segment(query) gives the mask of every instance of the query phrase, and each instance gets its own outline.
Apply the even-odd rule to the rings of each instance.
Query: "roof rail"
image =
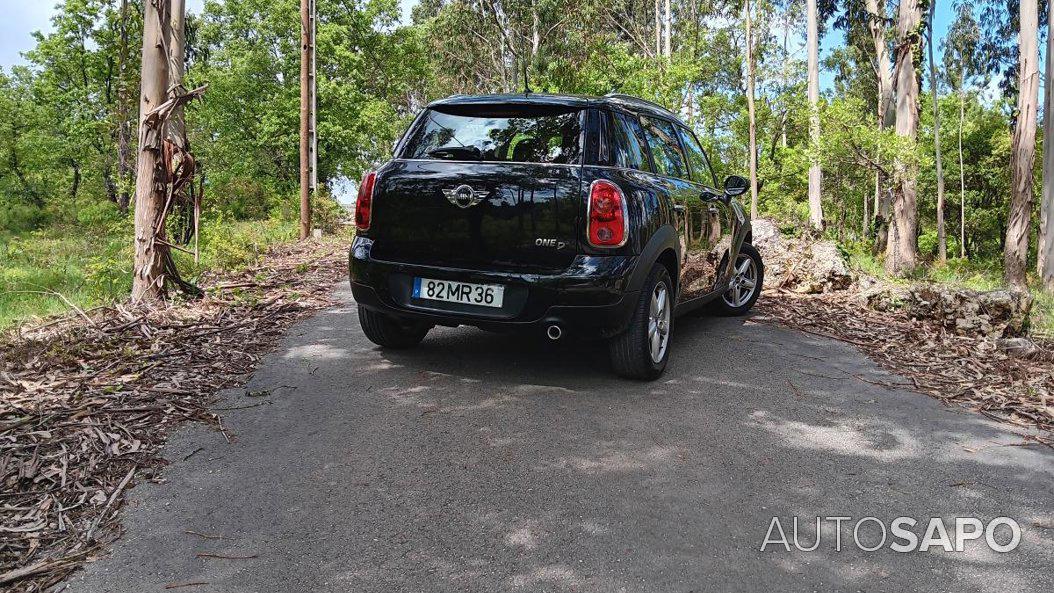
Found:
[[[630,104],[635,104],[639,106],[644,106],[659,110],[672,115],[677,115],[668,109],[656,103],[630,95],[621,93],[607,93],[605,98],[618,100]]]

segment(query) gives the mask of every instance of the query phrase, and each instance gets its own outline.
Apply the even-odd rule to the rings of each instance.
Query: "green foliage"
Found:
[[[44,225],[49,218],[46,212],[37,206],[13,201],[0,202],[0,230],[7,233],[18,233],[30,231]]]
[[[328,232],[343,232],[344,210],[327,196],[385,160],[412,117],[430,100],[456,93],[522,92],[526,68],[533,91],[597,95],[626,92],[658,103],[677,113],[695,129],[719,178],[746,173],[748,136],[742,2],[672,2],[670,53],[655,37],[661,19],[652,0],[422,0],[414,6],[412,24],[400,25],[398,0],[329,0],[318,3],[319,194],[313,222]],[[65,0],[58,5],[49,34],[38,34],[26,66],[0,73],[0,269],[8,294],[0,297],[0,324],[30,312],[65,309],[60,298],[11,294],[32,285],[58,290],[80,305],[122,296],[129,287],[131,219],[122,209],[134,183],[143,0],[132,0],[123,14],[120,0]],[[817,147],[810,142],[804,56],[797,46],[804,33],[803,4],[763,0],[753,3],[756,125],[761,213],[794,233],[807,227],[807,172],[812,161],[821,163],[826,233],[849,247],[854,264],[878,273],[882,266],[873,256],[875,176],[892,177],[895,160],[918,167],[919,254],[927,265],[936,259],[936,178],[934,168],[932,88],[921,95],[919,138],[914,143],[878,128],[873,46],[861,3],[821,2],[822,19],[844,32],[845,44],[830,51],[822,67],[833,75],[833,87],[821,99],[821,139]],[[202,13],[188,19],[187,88],[209,83],[205,99],[186,109],[190,143],[205,173],[200,262],[178,252],[178,265],[192,278],[208,269],[233,269],[252,264],[267,245],[296,236],[299,172],[299,2],[295,0],[208,0]],[[987,38],[1009,13],[990,1],[982,7],[956,6],[956,20],[942,48],[940,112],[949,254],[958,255],[960,207],[965,205],[965,259],[921,271],[936,280],[980,284],[997,277],[1010,193],[1011,98],[983,86],[994,65],[1009,65]]]
[[[1047,339],[1054,339],[1054,294],[1049,293],[1039,288],[1031,291],[1034,298],[1033,305],[1033,309],[1030,321],[1030,330],[1033,334],[1041,336]]]
[[[312,228],[321,229],[326,235],[335,235],[347,232],[348,228],[345,223],[351,219],[352,215],[330,195],[326,193],[317,194],[312,210]]]
[[[918,248],[920,256],[925,260],[935,260],[939,253],[939,240],[936,228],[927,228],[918,236]],[[947,253],[954,255],[959,252],[959,240],[954,233],[950,233],[946,238]]]
[[[76,219],[79,224],[87,226],[97,226],[109,223],[119,223],[123,218],[122,214],[115,203],[107,201],[96,202],[90,203],[78,209],[76,213]]]
[[[200,262],[194,265],[192,256],[180,252],[176,257],[180,270],[187,270],[191,279],[207,270],[236,271],[257,263],[262,254],[272,245],[296,239],[298,231],[295,223],[290,220],[276,220],[272,219],[240,222],[228,219],[221,212],[209,218],[203,225],[200,243]]]
[[[69,311],[71,303],[80,308],[87,308],[123,298],[130,292],[133,255],[133,231],[130,219],[122,219],[104,224],[56,226],[14,236],[0,237],[0,331],[32,316],[45,316]],[[195,265],[192,256],[182,253],[176,254],[177,264],[192,281],[205,271],[235,271],[257,264],[262,253],[275,244],[295,240],[298,228],[293,222],[274,219],[251,221],[233,221],[218,215],[209,218],[203,229],[200,245],[200,261]]]
[[[207,2],[204,14],[194,20],[196,43],[187,75],[192,85],[209,82],[206,100],[189,108],[187,115],[191,140],[206,166],[213,194],[229,201],[219,206],[240,219],[265,217],[280,201],[295,195],[299,177],[299,76],[300,62],[299,1],[228,0]],[[404,29],[390,30],[399,12],[393,0],[373,0],[364,4],[344,1],[320,3],[318,33],[319,179],[324,182],[346,176],[355,178],[385,157],[413,114],[408,102],[423,71],[423,56],[415,51],[415,36]]]

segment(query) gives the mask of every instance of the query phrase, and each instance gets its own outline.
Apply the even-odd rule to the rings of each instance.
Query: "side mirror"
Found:
[[[731,198],[740,196],[746,193],[749,189],[749,180],[741,176],[731,175],[726,178],[724,184],[724,192],[727,197]]]

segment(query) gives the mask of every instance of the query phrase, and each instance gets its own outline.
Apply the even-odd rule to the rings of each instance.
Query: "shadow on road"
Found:
[[[204,451],[169,468],[167,486],[133,491],[138,503],[128,517],[129,534],[110,559],[91,567],[77,591],[140,591],[142,586],[201,579],[224,591],[783,591],[1050,591],[1054,558],[1054,453],[1022,445],[1021,439],[976,415],[891,386],[899,382],[846,345],[744,320],[690,317],[679,319],[669,372],[657,383],[630,382],[612,376],[601,345],[439,328],[412,352],[383,352],[364,340],[351,304],[302,324],[255,375],[249,390],[273,390],[267,405],[224,415],[234,445],[192,431],[173,444],[172,460],[198,447]],[[761,547],[773,516],[789,527],[798,516],[803,546],[816,541],[815,517],[913,518],[976,516],[986,520],[1005,514],[1023,525],[1023,544],[1013,553],[998,554],[975,547],[963,553],[835,550],[833,525],[823,523],[820,546],[813,553]],[[195,560],[195,553],[209,547],[259,553],[259,559],[235,565]],[[235,538],[205,543],[183,534],[189,529]],[[851,522],[842,528],[843,545],[852,534]],[[230,408],[251,399],[233,394]]]

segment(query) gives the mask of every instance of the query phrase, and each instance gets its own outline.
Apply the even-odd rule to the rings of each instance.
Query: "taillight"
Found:
[[[370,171],[364,177],[360,185],[356,202],[355,217],[356,226],[358,230],[368,230],[371,222],[373,193],[376,180],[376,172]]]
[[[618,247],[624,245],[627,239],[627,207],[623,192],[614,184],[605,180],[597,180],[591,184],[588,211],[588,238],[591,245],[598,247]]]

